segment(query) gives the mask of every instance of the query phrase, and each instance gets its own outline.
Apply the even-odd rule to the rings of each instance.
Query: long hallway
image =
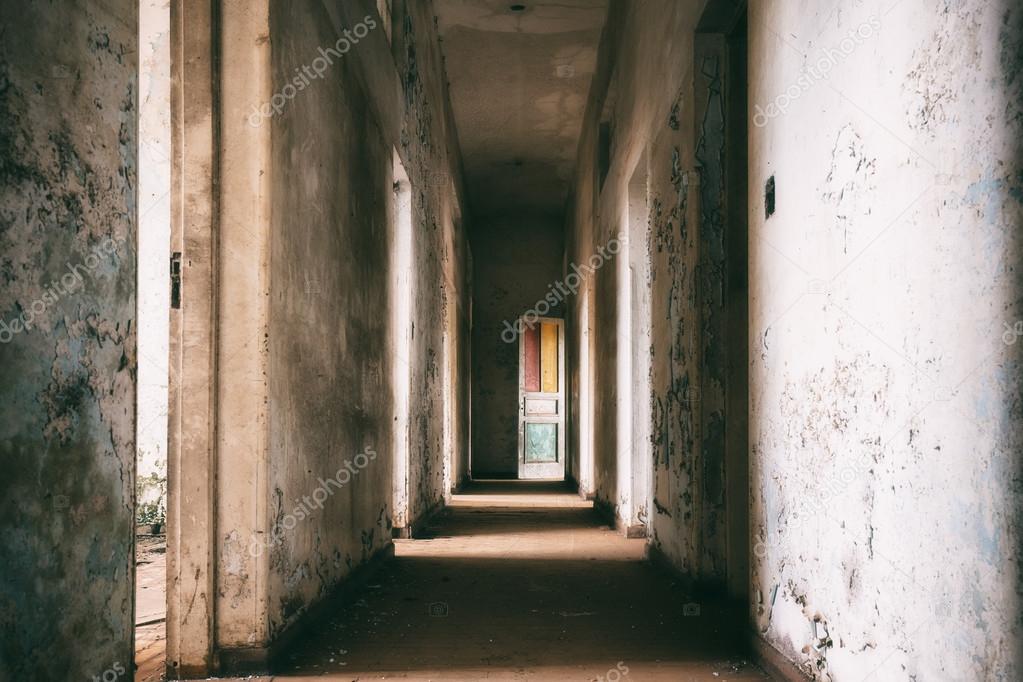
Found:
[[[425,529],[421,538],[396,541],[395,558],[369,579],[347,608],[314,628],[274,679],[535,680],[656,680],[671,681],[768,679],[743,653],[742,614],[722,603],[695,595],[644,558],[645,540],[624,538],[603,523],[591,505],[558,483],[476,482],[454,497],[449,507]]]
[[[1016,0],[14,0],[0,3],[0,509],[0,681],[255,679],[412,680],[911,682],[1023,680],[1023,122],[1023,2]]]

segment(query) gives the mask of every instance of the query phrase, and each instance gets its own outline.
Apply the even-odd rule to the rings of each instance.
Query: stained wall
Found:
[[[472,234],[474,261],[473,294],[472,389],[473,431],[472,470],[475,477],[516,477],[518,472],[519,356],[519,338],[515,330],[518,319],[530,311],[537,312],[538,302],[544,302],[539,311],[550,317],[561,317],[564,310],[563,295],[558,293],[553,308],[545,298],[562,278],[564,250],[560,222],[555,217],[538,215],[487,219]]]
[[[269,554],[269,634],[272,638],[359,566],[391,544],[391,473],[393,465],[391,363],[406,363],[410,369],[409,431],[409,520],[414,525],[444,502],[467,452],[466,396],[467,306],[463,216],[457,143],[448,113],[443,64],[429,6],[414,2],[398,6],[390,41],[375,3],[351,4],[340,12],[317,1],[270,12],[272,81],[281,93],[303,65],[323,69],[321,49],[351,46],[332,58],[323,75],[298,91],[271,121],[271,212],[269,250],[269,455],[268,481],[270,529],[284,539]],[[412,193],[412,336],[410,357],[397,357],[388,308],[394,213],[392,158],[396,150],[408,174]],[[306,496],[323,498],[320,488],[328,488],[322,510],[314,503],[309,517],[287,528]]]
[[[703,548],[715,546],[703,504],[705,480],[701,439],[703,417],[700,396],[703,367],[701,337],[704,313],[697,292],[697,268],[700,256],[698,140],[693,67],[696,27],[702,8],[673,3],[612,3],[587,107],[567,230],[569,261],[583,264],[624,235],[630,259],[642,261],[643,268],[617,268],[614,257],[593,273],[571,311],[572,384],[580,387],[573,414],[573,442],[578,444],[579,467],[592,460],[592,487],[598,506],[605,509],[622,531],[645,532],[656,552],[690,576],[718,580],[723,576],[723,559],[707,562]],[[637,225],[630,222],[629,187],[638,173],[647,175],[643,195],[647,217]],[[627,305],[632,322],[623,331],[617,321]],[[647,344],[646,353],[637,353],[632,339]],[[650,478],[633,487],[634,474]],[[625,289],[636,292],[635,301],[622,295]],[[644,458],[642,467],[633,462],[633,455]],[[646,356],[648,365],[632,361]],[[627,409],[632,418],[619,417]],[[631,368],[620,375],[622,364]],[[589,367],[579,359],[589,357]]]
[[[759,635],[817,679],[1017,679],[1021,674],[1020,591],[1020,353],[1020,225],[1023,209],[1021,81],[1023,12],[1015,2],[907,2],[831,7],[781,2],[750,3],[750,318],[753,575],[752,615]],[[776,212],[767,218],[763,192],[774,177]]]
[[[137,4],[118,2],[6,3],[0,6],[0,274],[0,462],[3,503],[0,525],[0,679],[83,679],[131,670],[133,623],[133,495],[134,491],[136,358],[137,64]]]

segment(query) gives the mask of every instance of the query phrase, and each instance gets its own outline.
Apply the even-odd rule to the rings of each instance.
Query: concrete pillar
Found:
[[[270,123],[251,114],[270,99],[267,3],[194,1],[173,5],[174,123],[173,251],[181,254],[180,307],[171,314],[171,386],[168,575],[168,676],[204,676],[219,666],[235,667],[261,663],[269,636],[266,617],[268,545],[266,334],[268,199],[266,187]]]
[[[258,663],[270,638],[267,617],[267,573],[273,546],[270,536],[268,462],[271,446],[287,453],[287,443],[271,443],[270,430],[268,313],[270,290],[269,254],[270,222],[270,142],[276,119],[262,115],[274,97],[271,79],[270,0],[224,0],[221,5],[220,98],[217,106],[219,118],[219,225],[217,297],[218,353],[217,422],[217,644],[222,662],[236,656],[240,668],[251,658]]]
[[[215,578],[216,410],[216,259],[216,120],[214,116],[216,84],[214,3],[209,0],[189,0],[171,4],[172,98],[172,249],[181,276],[173,292],[170,328],[170,396],[168,420],[167,671],[168,679],[204,677],[213,671]]]

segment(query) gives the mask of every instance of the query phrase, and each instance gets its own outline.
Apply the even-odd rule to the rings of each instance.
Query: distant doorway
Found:
[[[518,478],[523,479],[563,479],[565,474],[564,397],[564,319],[538,318],[531,321],[521,320],[519,380]]]

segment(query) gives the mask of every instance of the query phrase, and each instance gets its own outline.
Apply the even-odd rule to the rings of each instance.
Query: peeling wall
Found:
[[[727,354],[730,340],[726,334],[724,305],[726,280],[725,144],[726,140],[725,91],[726,54],[723,37],[718,34],[696,35],[694,50],[694,110],[697,140],[695,157],[699,170],[699,260],[696,284],[701,327],[700,334],[701,383],[696,397],[701,411],[700,457],[703,486],[701,509],[703,542],[701,549],[701,573],[706,577],[723,578],[725,571],[726,510],[725,505],[725,433],[728,423],[725,407]]]
[[[1023,8],[1016,1],[867,2],[834,6],[770,1],[750,3],[750,272],[753,583],[752,617],[761,636],[816,680],[923,679],[1015,680],[1023,677],[1020,562],[1021,472],[1020,354],[1021,308],[1020,239],[1023,210],[1023,91]],[[776,213],[765,218],[764,187],[771,176],[776,184]]]
[[[3,503],[0,524],[0,679],[84,679],[131,667],[133,618],[133,521],[136,361],[135,287],[136,231],[137,5],[117,0],[105,3],[5,3],[0,6],[0,271],[4,283],[0,291],[0,462]]]
[[[468,452],[468,403],[469,293],[467,289],[467,210],[465,206],[461,158],[448,95],[443,58],[431,3],[406,2],[394,19],[394,47],[404,105],[393,104],[403,114],[399,137],[396,141],[411,181],[413,201],[413,260],[416,264],[414,288],[410,415],[409,519],[414,524],[440,507],[458,481],[455,470],[466,472]]]
[[[356,62],[380,55],[388,37],[372,3],[360,14],[353,5],[340,18],[316,1],[279,11],[272,4],[270,19],[273,79],[276,89],[293,79],[296,70],[319,55],[318,48],[334,46],[342,31],[363,23],[368,30],[321,79],[302,89],[272,123],[272,220],[269,256],[270,529],[285,539],[269,552],[269,635],[271,639],[351,572],[391,542],[392,419],[391,362],[408,363],[411,375],[410,414],[409,516],[413,523],[440,505],[452,484],[449,458],[462,462],[466,448],[466,336],[465,252],[457,148],[449,121],[442,63],[429,5],[412,4],[395,19],[393,36],[399,67],[387,80],[364,79]],[[411,182],[413,227],[412,357],[395,357],[388,313],[393,209],[392,151],[396,147]],[[331,484],[324,502],[289,530],[288,516],[329,479],[348,466],[342,486]],[[392,131],[373,108],[378,101],[400,113],[400,131]],[[387,90],[390,83],[401,84],[401,92]]]
[[[286,538],[270,552],[270,638],[341,579],[389,541],[391,406],[387,352],[388,214],[391,151],[374,129],[365,98],[340,59],[325,79],[303,90],[274,121],[272,164],[274,174],[270,255],[270,349],[270,525]],[[337,28],[316,2],[279,11],[271,4],[274,83],[287,83],[295,68],[317,55],[316,47],[335,43]],[[329,497],[291,531],[282,528],[288,515],[310,494],[365,450],[355,474],[342,475],[343,484],[329,487]]]
[[[653,547],[692,577],[701,577],[704,518],[701,460],[701,314],[696,282],[700,239],[698,215],[700,185],[697,167],[693,80],[694,29],[702,7],[666,2],[612,4],[584,126],[568,229],[569,261],[582,262],[621,229],[627,212],[629,182],[645,153],[648,166],[648,227],[633,232],[644,244],[629,244],[630,251],[647,254],[649,301],[649,413],[641,416],[647,427],[633,433],[649,433],[650,443],[643,443],[652,465],[651,498],[642,500],[623,497],[638,489],[621,483],[633,475],[627,455],[618,445],[617,416],[619,390],[617,371],[618,270],[610,265],[597,271],[586,297],[581,296],[571,313],[573,345],[583,338],[579,331],[585,325],[591,330],[592,414],[574,414],[572,443],[593,443],[593,484],[598,504],[612,510],[621,528],[643,519]],[[598,130],[603,117],[610,133],[610,162],[603,188],[599,189]],[[579,374],[584,348],[572,347],[572,375]],[[626,515],[630,508],[647,514]],[[648,369],[633,367],[633,376]],[[592,435],[581,432],[592,423]],[[573,375],[573,385],[584,383]]]
[[[472,470],[475,477],[516,477],[518,470],[518,421],[519,339],[513,331],[518,318],[536,307],[550,291],[549,287],[562,279],[563,237],[558,219],[541,216],[489,220],[475,228],[472,239],[474,257],[473,358],[473,450]],[[548,317],[561,317],[563,306],[559,304],[547,313]]]

